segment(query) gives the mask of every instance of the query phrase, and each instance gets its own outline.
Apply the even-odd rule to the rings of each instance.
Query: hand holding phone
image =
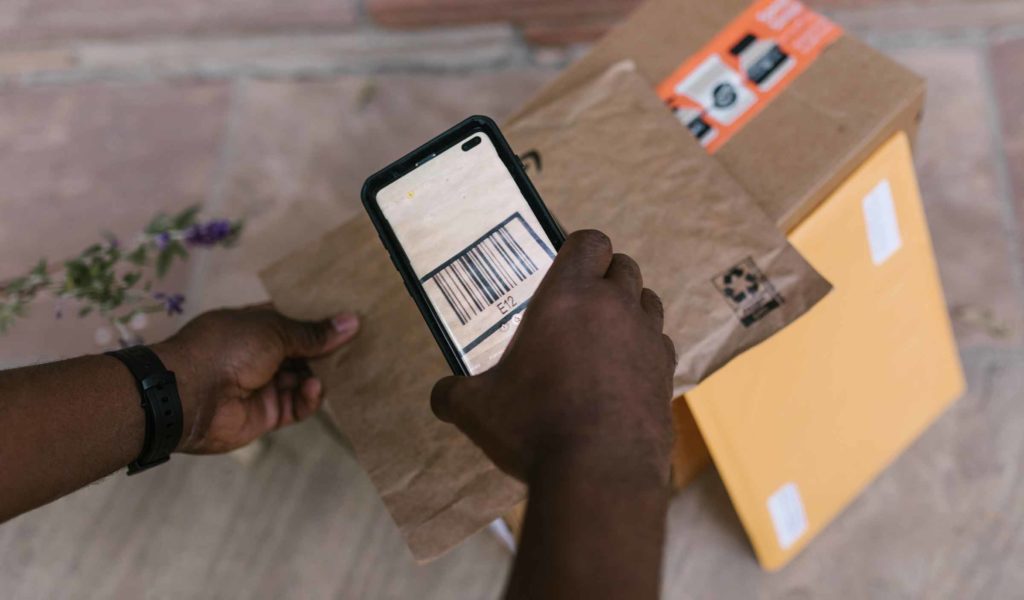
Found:
[[[455,374],[477,374],[497,364],[521,320],[525,310],[565,237],[534,189],[520,163],[491,119],[477,116],[468,119],[368,179],[363,190],[363,202],[389,254]]]
[[[571,234],[533,299],[532,311],[498,367],[475,377],[449,377],[436,384],[431,400],[435,414],[463,430],[503,470],[525,480],[536,465],[553,454],[570,453],[572,458],[625,469],[636,476],[659,482],[666,477],[672,433],[669,411],[676,354],[671,340],[663,332],[663,310],[659,297],[644,286],[639,266],[628,256],[612,253],[611,241],[599,231],[579,231]]]

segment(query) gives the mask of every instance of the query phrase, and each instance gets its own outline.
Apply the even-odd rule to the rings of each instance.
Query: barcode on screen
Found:
[[[437,287],[448,306],[461,325],[466,325],[476,316],[497,302],[542,268],[538,263],[538,251],[547,258],[553,258],[554,254],[517,212],[443,265],[421,279],[422,283],[432,282]]]

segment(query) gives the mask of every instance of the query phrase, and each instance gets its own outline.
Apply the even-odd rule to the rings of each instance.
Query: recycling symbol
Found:
[[[757,275],[746,271],[741,266],[737,266],[724,275],[722,281],[724,285],[722,289],[723,294],[735,303],[740,304],[746,300],[748,295],[752,296],[760,290],[760,283]]]

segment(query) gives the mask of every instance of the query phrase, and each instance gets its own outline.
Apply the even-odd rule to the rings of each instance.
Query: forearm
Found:
[[[573,459],[553,459],[545,462],[530,478],[530,498],[521,542],[506,594],[508,599],[579,598],[602,599],[653,599],[659,596],[659,580],[668,499],[667,470],[632,465],[621,468]]]
[[[104,356],[87,356],[55,363],[0,372],[0,491],[0,522],[53,500],[122,468],[137,457],[142,448],[145,431],[145,419],[136,385],[128,370],[115,358]]]

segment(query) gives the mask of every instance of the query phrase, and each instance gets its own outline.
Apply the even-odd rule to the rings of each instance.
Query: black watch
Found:
[[[128,475],[135,474],[168,461],[181,439],[183,428],[183,413],[174,373],[168,370],[153,351],[143,345],[105,353],[124,363],[137,382],[141,400],[141,406],[145,414],[145,436],[142,450],[137,459],[128,465]]]

